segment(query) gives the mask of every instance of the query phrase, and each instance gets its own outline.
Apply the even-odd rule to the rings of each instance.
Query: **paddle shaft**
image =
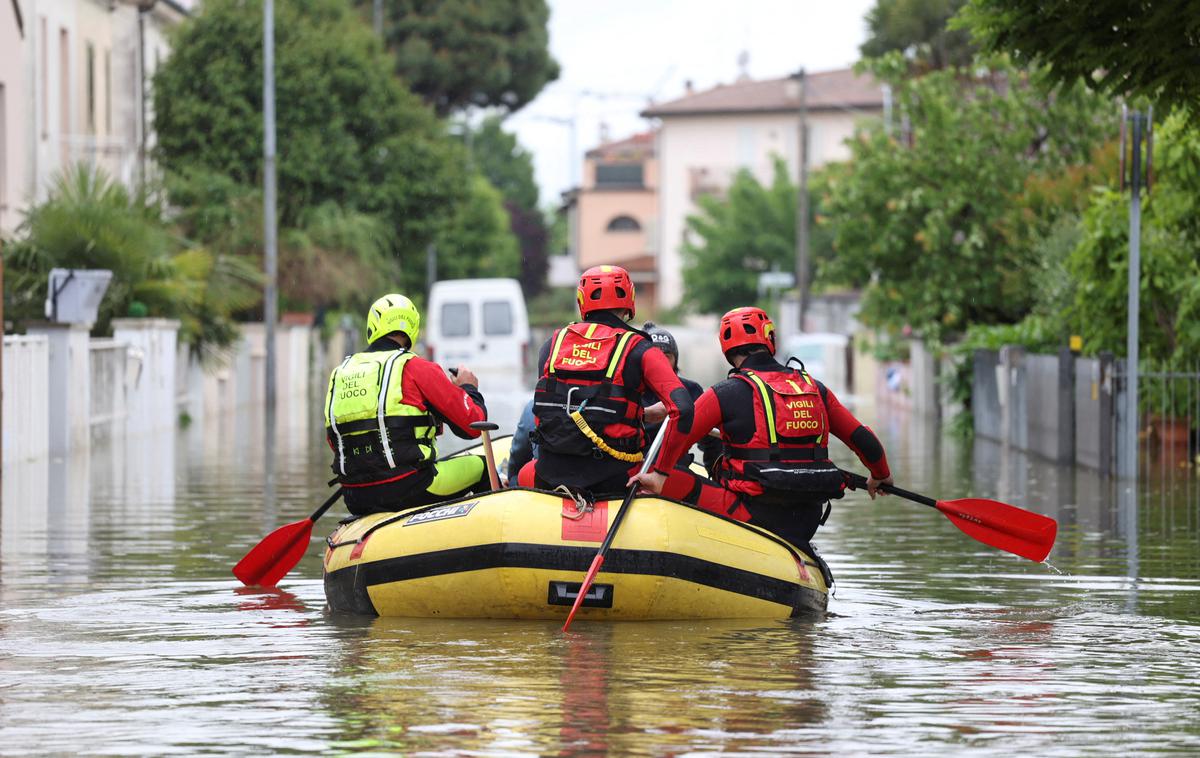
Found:
[[[470,425],[472,429],[480,431],[484,449],[486,462],[491,488],[494,491],[501,489],[497,471],[494,454],[490,437],[490,432],[499,428],[497,424],[485,421],[480,422],[474,422]]]
[[[330,509],[344,493],[344,489],[339,487],[324,503],[309,516],[309,520],[314,523]]]
[[[575,615],[594,580],[617,533],[618,529],[631,505],[640,484],[635,482],[627,491],[621,506],[614,519],[581,585],[572,608],[563,626],[563,632],[567,631]],[[645,457],[639,474],[646,474],[656,459],[665,438],[665,434],[671,418],[667,418],[662,423]]]
[[[902,498],[925,505],[930,507],[937,508],[937,501],[933,498],[890,485],[881,485],[879,489]],[[866,489],[868,482],[866,477],[856,473],[843,471],[843,474],[851,480],[856,488]]]

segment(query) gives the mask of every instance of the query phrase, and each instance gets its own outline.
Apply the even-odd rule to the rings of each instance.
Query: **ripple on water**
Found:
[[[266,510],[245,483],[261,477],[261,454],[239,433],[180,437],[176,472],[92,466],[90,501],[58,503],[50,513],[5,498],[0,548],[0,753],[243,755],[352,752],[418,754],[668,754],[755,753],[1043,756],[1187,753],[1200,743],[1200,575],[1194,503],[1148,504],[1129,521],[1101,488],[1079,478],[1065,495],[1054,471],[1038,470],[1022,489],[986,456],[958,455],[950,442],[882,426],[897,471],[905,471],[916,489],[995,497],[1059,517],[1064,524],[1050,567],[1017,559],[976,543],[931,509],[853,495],[838,503],[818,541],[839,580],[828,617],[817,621],[579,623],[564,637],[555,623],[361,618],[326,614],[320,576],[320,526],[312,551],[277,592],[237,588],[228,568],[273,526],[304,516],[324,497],[325,449],[285,447],[279,506]]]

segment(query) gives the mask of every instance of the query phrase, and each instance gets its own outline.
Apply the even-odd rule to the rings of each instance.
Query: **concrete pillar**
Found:
[[[112,320],[114,338],[129,345],[131,354],[136,355],[140,352],[142,361],[140,374],[134,386],[130,388],[128,403],[129,422],[127,428],[130,434],[175,428],[178,416],[176,391],[176,348],[180,321],[157,318],[128,318]]]
[[[91,387],[90,362],[89,327],[81,324],[41,323],[29,327],[26,333],[45,337],[48,345],[48,378],[47,383],[49,408],[47,417],[48,449],[52,457],[62,456],[73,450],[87,450],[90,442]]]
[[[1058,353],[1058,431],[1057,462],[1066,465],[1073,464],[1075,456],[1075,356],[1069,349],[1063,348]]]
[[[1116,406],[1114,372],[1114,355],[1110,352],[1102,352],[1099,356],[1099,431],[1099,471],[1104,477],[1112,476],[1115,470],[1115,443],[1116,425],[1115,412]]]
[[[1022,450],[1028,450],[1028,409],[1026,399],[1027,384],[1024,362],[1025,351],[1023,347],[1007,345],[1000,350],[1000,362],[1003,378],[1002,394],[1005,398],[1003,421],[1003,439],[1007,444]]]
[[[48,452],[48,390],[49,364],[47,339],[43,336],[24,336],[10,335],[3,338],[3,418],[2,433],[4,457],[3,463],[6,468],[12,463],[33,460],[44,460]],[[8,486],[9,480],[5,477],[4,486]]]

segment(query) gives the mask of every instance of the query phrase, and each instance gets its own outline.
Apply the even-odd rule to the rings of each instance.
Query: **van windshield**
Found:
[[[484,301],[483,306],[483,329],[485,335],[509,335],[513,333],[512,314],[512,308],[509,301]]]
[[[458,337],[469,336],[471,332],[470,325],[470,307],[468,303],[460,302],[447,302],[442,305],[440,317],[441,321],[440,331],[443,337]]]

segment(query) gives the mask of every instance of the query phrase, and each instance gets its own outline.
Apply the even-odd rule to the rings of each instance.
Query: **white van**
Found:
[[[529,354],[531,338],[525,301],[519,283],[514,278],[440,280],[432,286],[424,330],[425,356],[449,369],[463,363],[478,375],[483,393],[524,390],[527,370],[532,359]]]

